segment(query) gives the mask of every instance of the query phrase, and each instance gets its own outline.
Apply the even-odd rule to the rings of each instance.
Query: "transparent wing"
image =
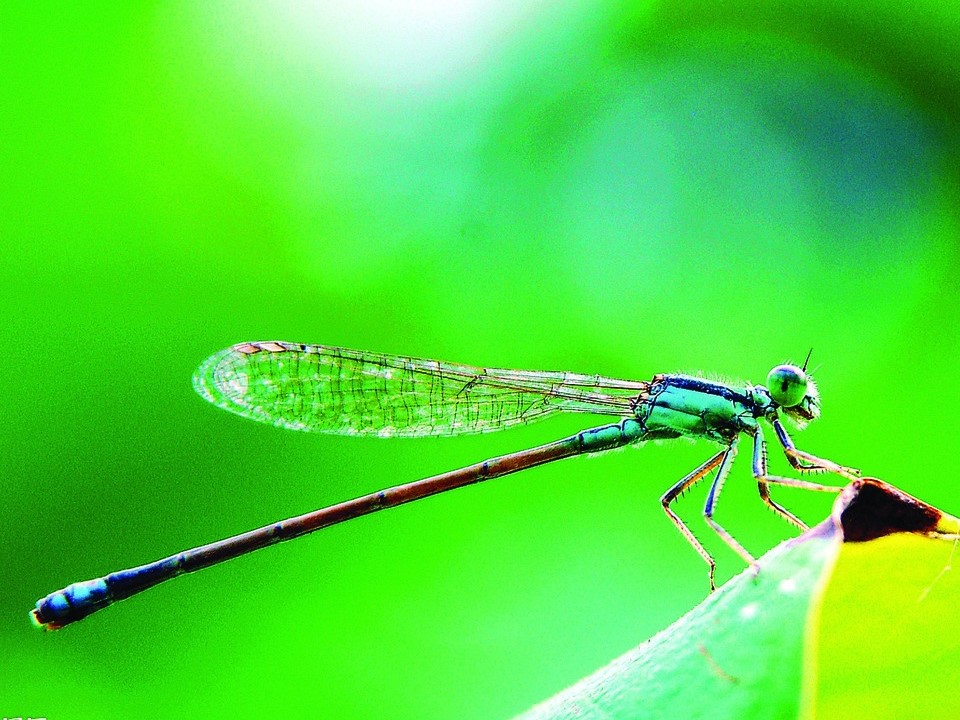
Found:
[[[561,372],[532,372],[485,368],[332,347],[271,341],[239,344],[214,354],[199,367],[192,381],[199,394],[219,407],[257,421],[293,429],[352,435],[417,436],[486,432],[536,420],[560,410],[629,417],[647,395],[648,383]]]

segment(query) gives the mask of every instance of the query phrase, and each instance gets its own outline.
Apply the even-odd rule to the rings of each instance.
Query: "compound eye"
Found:
[[[807,394],[808,381],[804,372],[801,368],[791,365],[780,365],[771,370],[767,378],[767,388],[772,399],[779,405],[786,408],[790,408],[799,405]]]

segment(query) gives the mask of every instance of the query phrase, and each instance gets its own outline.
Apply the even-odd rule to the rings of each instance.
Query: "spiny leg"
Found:
[[[776,513],[802,530],[806,530],[807,526],[793,514],[777,503],[770,497],[769,484],[781,485],[814,491],[838,493],[842,488],[808,481],[767,474],[766,453],[766,445],[761,428],[758,426],[754,432],[753,473],[758,484],[758,488],[761,499]],[[828,468],[815,468],[823,471]]]
[[[755,558],[727,531],[717,522],[712,517],[719,499],[719,496],[737,451],[737,444],[735,440],[723,454],[723,458],[708,492],[703,514],[706,522],[710,525],[723,541],[751,566],[756,570],[757,566]]]
[[[857,479],[860,475],[859,470],[846,467],[797,449],[778,417],[774,416],[769,419],[775,430],[779,441],[791,466],[799,472],[804,473],[829,471],[850,479]]]
[[[716,588],[714,581],[715,561],[700,542],[674,511],[670,508],[670,504],[685,491],[701,480],[723,461],[729,451],[729,447],[719,452],[674,485],[661,497],[661,503],[667,515],[691,545],[709,566],[709,579],[711,590]]]
[[[752,466],[753,474],[758,484],[758,488],[761,499],[777,514],[787,521],[793,524],[802,530],[806,530],[808,526],[793,514],[771,498],[769,490],[767,470],[766,445],[761,428],[758,426],[753,436],[753,459]]]

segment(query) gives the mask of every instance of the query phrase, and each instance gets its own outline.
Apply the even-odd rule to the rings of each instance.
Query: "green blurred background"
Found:
[[[5,379],[0,518],[0,714],[64,718],[277,717],[386,718],[502,718],[548,696],[669,624],[706,595],[706,568],[662,514],[659,493],[713,452],[704,443],[667,443],[548,466],[364,519],[168,584],[55,634],[39,633],[26,620],[35,599],[60,587],[344,499],[564,436],[592,421],[574,416],[487,436],[414,440],[355,439],[293,433],[246,422],[203,403],[191,390],[190,373],[209,354],[236,341],[272,339],[322,343],[502,367],[570,370],[637,379],[675,370],[762,383],[772,365],[812,353],[825,410],[821,421],[795,437],[801,447],[879,476],[956,514],[960,509],[955,422],[960,212],[960,22],[951,4],[845,3],[653,3],[373,2],[353,3],[140,3],[3,9],[0,300]],[[717,517],[758,555],[793,532],[759,503],[744,452],[725,490]],[[702,490],[684,498],[679,509],[719,558],[721,580],[742,570],[742,562],[702,528]],[[810,522],[826,514],[831,499],[783,490],[777,496]]]

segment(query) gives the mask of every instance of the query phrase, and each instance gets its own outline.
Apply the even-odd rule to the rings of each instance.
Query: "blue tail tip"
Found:
[[[101,578],[72,584],[63,589],[50,594],[38,601],[30,613],[31,619],[36,626],[48,630],[60,629],[65,625],[81,619],[112,602],[106,582]]]

